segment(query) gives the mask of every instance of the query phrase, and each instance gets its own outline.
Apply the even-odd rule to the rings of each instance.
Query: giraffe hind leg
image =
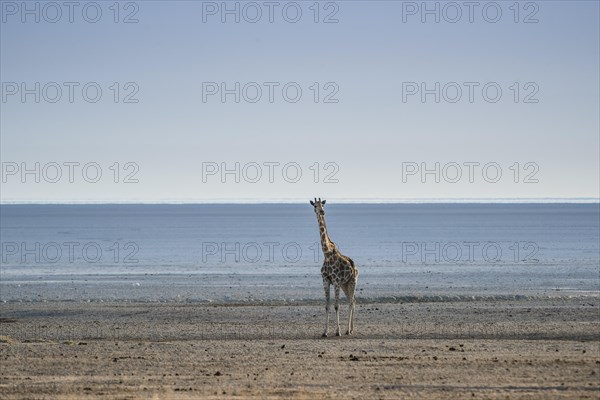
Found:
[[[345,335],[351,335],[353,332],[353,325],[355,306],[355,288],[356,286],[354,282],[349,282],[342,287],[345,295],[348,300],[349,304],[348,328]]]

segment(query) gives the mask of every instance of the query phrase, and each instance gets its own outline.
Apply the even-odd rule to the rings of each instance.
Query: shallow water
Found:
[[[203,301],[309,301],[323,298],[319,271],[322,261],[316,220],[311,206],[301,204],[184,205],[0,205],[2,246],[0,279],[0,301],[82,300]],[[352,257],[360,270],[359,297],[410,299],[416,297],[485,296],[597,295],[600,288],[600,206],[594,204],[328,204],[326,218],[330,235],[344,254]]]

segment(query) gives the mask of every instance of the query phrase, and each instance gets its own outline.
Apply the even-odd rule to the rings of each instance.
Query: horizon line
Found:
[[[600,204],[600,198],[588,197],[553,198],[554,197],[538,198],[337,198],[334,197],[327,199],[338,204],[560,204]],[[107,200],[0,200],[0,205],[168,205],[235,204],[303,204],[311,199],[288,199],[284,198],[272,199],[218,199],[187,199],[183,200],[177,199],[147,200],[119,200],[115,199]]]

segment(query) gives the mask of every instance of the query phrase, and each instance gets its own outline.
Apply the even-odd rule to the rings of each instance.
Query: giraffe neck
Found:
[[[331,252],[335,249],[335,245],[329,237],[324,217],[322,214],[317,216],[319,226],[320,234],[322,249],[323,253],[326,254]]]

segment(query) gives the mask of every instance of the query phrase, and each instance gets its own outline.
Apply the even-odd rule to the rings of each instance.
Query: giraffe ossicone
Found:
[[[321,272],[325,294],[326,306],[326,319],[323,337],[328,337],[330,302],[330,289],[333,284],[334,288],[335,297],[336,327],[336,335],[340,337],[339,314],[339,296],[341,288],[349,302],[348,328],[345,334],[349,335],[353,333],[353,326],[355,306],[355,292],[358,281],[359,272],[352,259],[342,254],[334,243],[329,237],[324,217],[325,215],[324,206],[327,200],[315,199],[309,202],[314,208],[318,223],[324,260]]]

